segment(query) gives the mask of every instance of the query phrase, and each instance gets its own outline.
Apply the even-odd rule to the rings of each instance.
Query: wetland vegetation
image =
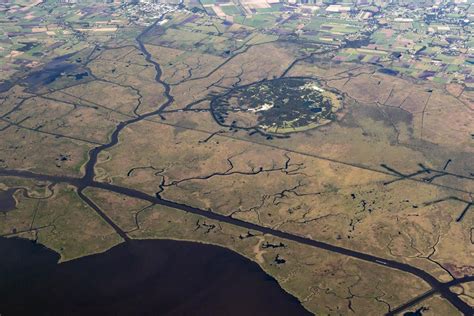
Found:
[[[474,291],[474,268],[472,264],[473,165],[471,104],[474,89],[460,80],[449,84],[431,81],[429,76],[407,77],[409,69],[385,62],[392,54],[364,46],[398,37],[396,29],[383,29],[378,41],[365,42],[352,35],[345,47],[337,45],[360,27],[328,21],[304,26],[298,39],[284,24],[300,28],[300,16],[294,15],[275,26],[279,32],[259,29],[255,18],[252,25],[224,20],[187,9],[188,3],[162,15],[162,19],[134,20],[117,9],[118,20],[109,20],[114,3],[99,5],[82,2],[60,6],[50,1],[38,2],[38,6],[17,8],[9,2],[0,4],[12,18],[4,21],[10,26],[29,11],[27,27],[34,23],[46,26],[25,35],[8,31],[10,48],[0,53],[3,62],[0,89],[0,235],[13,244],[12,248],[0,240],[0,250],[13,268],[36,260],[29,257],[40,244],[52,250],[45,260],[52,264],[38,274],[58,282],[59,299],[78,289],[71,302],[83,298],[91,309],[119,308],[115,293],[138,310],[161,302],[145,295],[168,294],[147,284],[145,279],[159,280],[151,267],[144,280],[138,269],[149,260],[185,289],[185,277],[195,278],[193,265],[201,267],[207,277],[190,284],[197,300],[206,289],[219,299],[235,278],[223,279],[236,262],[244,262],[244,269],[231,269],[231,277],[252,278],[222,303],[252,302],[251,291],[277,292],[273,297],[254,295],[272,313],[274,307],[291,314],[305,313],[300,306],[290,312],[273,301],[297,303],[263,274],[262,269],[313,314],[396,315],[426,307],[422,315],[472,314]],[[22,301],[29,294],[33,308],[47,303],[35,300],[37,293],[48,295],[45,281],[26,289],[29,274],[16,273],[18,289],[10,287],[0,297],[0,306]],[[67,280],[62,273],[76,275],[75,268],[101,272],[109,295],[98,307],[88,295],[99,285],[87,280]],[[198,241],[231,249],[242,256],[213,256],[215,248],[184,242],[155,242],[156,239]],[[34,36],[40,44],[26,52],[12,51],[23,36]],[[336,41],[307,41],[322,29],[336,35]],[[63,14],[69,21],[51,33],[47,28]],[[178,308],[182,302],[179,289],[168,299]],[[130,276],[137,277],[150,292],[143,294]],[[29,239],[25,257],[17,255],[24,239]],[[46,9],[54,11],[53,20],[40,18]],[[89,21],[90,26],[75,22],[72,6],[80,20]],[[243,256],[261,267],[254,276],[252,266]],[[140,7],[141,3],[120,6],[124,10]],[[113,271],[125,280],[108,278]],[[392,55],[402,62],[410,55]],[[167,252],[167,244],[181,250]],[[78,40],[77,45],[69,46],[71,37]],[[431,71],[421,60],[416,65]],[[261,305],[247,304],[259,312]]]

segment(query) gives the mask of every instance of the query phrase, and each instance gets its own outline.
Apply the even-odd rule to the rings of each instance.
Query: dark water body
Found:
[[[15,84],[12,82],[7,80],[7,81],[0,82],[0,93],[2,93],[7,91]]]
[[[364,37],[360,39],[354,40],[346,40],[345,48],[360,48],[366,46],[367,46],[372,43],[371,42],[370,33],[366,33]]]
[[[14,210],[16,207],[16,201],[14,198],[13,194],[15,193],[16,189],[10,189],[6,190],[0,190],[0,213],[5,213],[9,211]]]
[[[428,310],[428,308],[424,307],[422,307],[418,309],[417,310],[412,312],[412,311],[404,313],[403,316],[422,316],[424,312]]]
[[[63,75],[74,76],[78,80],[88,76],[89,74],[82,68],[77,64],[70,61],[74,54],[69,54],[60,56],[53,59],[39,70],[30,73],[25,77],[24,83],[27,84],[29,89],[33,91],[46,85],[50,84],[54,82]]]
[[[22,52],[26,52],[35,47],[39,45],[39,43],[33,42],[29,42],[25,43],[19,43],[25,46],[21,47],[22,48],[17,48],[17,50]]]
[[[84,78],[85,77],[89,76],[88,72],[84,72],[80,73],[73,75],[75,78],[75,80],[80,80]]]
[[[200,315],[310,315],[299,303],[296,299],[282,290],[274,279],[265,274],[258,265],[231,251],[220,247],[189,242],[162,240],[135,240],[121,244],[104,253],[86,257],[60,264],[56,264],[59,257],[56,253],[44,247],[27,240],[0,238],[0,314],[6,315]]]
[[[381,73],[390,75],[394,76],[398,75],[399,72],[398,71],[386,68],[382,68],[378,70]]]
[[[51,83],[55,81],[59,77],[60,77],[62,73],[71,72],[77,67],[74,65],[65,63],[61,64],[55,64],[51,63],[43,68],[42,70],[34,72],[29,75],[28,76],[25,81],[30,87],[34,87],[42,85],[46,85]]]

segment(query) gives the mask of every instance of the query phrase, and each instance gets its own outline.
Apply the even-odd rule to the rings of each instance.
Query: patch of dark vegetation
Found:
[[[269,133],[286,133],[300,131],[324,124],[335,119],[334,112],[339,109],[341,100],[334,93],[320,88],[315,80],[299,78],[281,78],[256,83],[235,88],[221,96],[214,96],[211,105],[212,114],[216,121],[222,126],[233,128],[246,129],[254,133],[261,131]]]
[[[287,246],[281,242],[277,243],[279,244],[268,243],[270,242],[266,242],[262,245],[262,249],[273,248],[283,248]]]

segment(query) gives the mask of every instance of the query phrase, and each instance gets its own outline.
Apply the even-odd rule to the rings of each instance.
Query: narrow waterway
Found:
[[[473,309],[448,288],[454,284],[440,282],[434,277],[425,271],[416,267],[400,262],[379,257],[315,240],[267,227],[247,222],[234,218],[196,208],[157,197],[154,197],[140,191],[115,185],[109,183],[92,181],[88,186],[98,188],[136,198],[142,200],[198,215],[217,221],[226,223],[267,234],[306,245],[362,260],[368,262],[406,272],[416,276],[422,279],[430,285],[434,292],[438,292],[461,312],[465,315],[472,315]],[[10,176],[40,180],[45,181],[69,183],[79,188],[84,187],[84,179],[73,178],[65,176],[55,176],[40,174],[36,174],[29,171],[0,169],[0,176]],[[405,307],[412,306],[412,302],[408,302]]]

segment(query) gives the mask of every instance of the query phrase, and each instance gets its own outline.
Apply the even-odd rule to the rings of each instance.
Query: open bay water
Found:
[[[5,316],[22,315],[223,315],[311,315],[301,305],[297,299],[287,293],[255,263],[226,248],[192,242],[165,240],[135,240],[120,244],[103,253],[84,257],[58,264],[59,255],[53,251],[31,241],[17,238],[0,238],[0,314]]]

